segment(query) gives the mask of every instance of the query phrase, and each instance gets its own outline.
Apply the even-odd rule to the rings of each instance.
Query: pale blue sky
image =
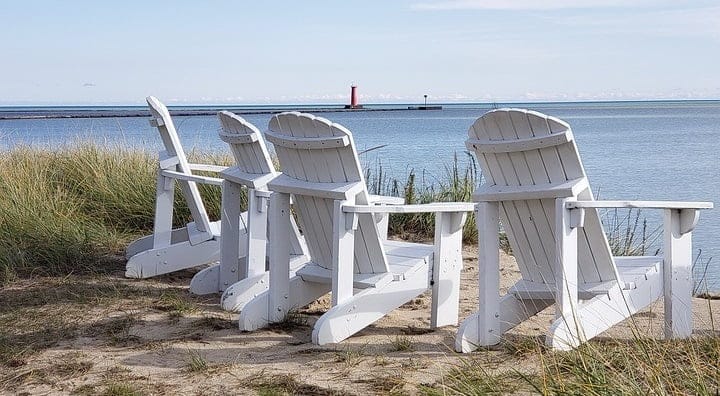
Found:
[[[0,60],[0,104],[142,104],[144,96],[153,94],[170,103],[198,104],[217,103],[337,103],[346,102],[351,81],[359,85],[362,103],[414,102],[429,94],[431,101],[510,101],[694,98],[720,99],[720,0],[458,0],[339,1],[71,1],[8,0],[0,3],[0,31],[3,39]]]

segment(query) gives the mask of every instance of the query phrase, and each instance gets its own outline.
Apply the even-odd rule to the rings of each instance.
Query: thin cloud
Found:
[[[418,10],[544,10],[571,9],[631,7],[639,7],[651,5],[673,4],[663,0],[439,0],[437,1],[417,3],[412,5],[412,8]]]
[[[702,8],[670,10],[661,10],[619,15],[608,15],[604,16],[592,15],[580,15],[551,18],[555,23],[568,26],[590,28],[603,32],[612,32],[625,35],[629,34],[668,37],[708,37],[720,40],[720,6]]]

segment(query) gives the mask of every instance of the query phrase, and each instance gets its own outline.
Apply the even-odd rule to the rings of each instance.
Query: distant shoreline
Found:
[[[9,112],[6,114],[0,111],[0,120],[29,119],[54,119],[103,118],[149,117],[150,113],[146,110],[48,110],[46,114],[41,110],[21,112]],[[225,110],[234,112],[238,114],[271,114],[287,110],[281,109],[256,110],[228,107],[217,107],[219,108],[196,110],[170,110],[171,116],[214,116],[218,111]],[[300,110],[315,113],[341,112],[395,111],[408,110],[407,108],[370,108],[354,109],[332,108],[303,108]]]
[[[271,114],[284,111],[300,111],[316,113],[396,111],[417,111],[417,103],[395,103],[391,104],[365,104],[363,108],[353,109],[346,109],[343,104],[303,104],[253,105],[190,105],[170,106],[169,110],[173,116],[214,116],[218,111],[225,110],[232,111],[239,114]],[[32,106],[23,105],[19,106],[0,106],[0,120],[66,119],[81,118],[113,118],[148,117],[149,113],[145,106],[136,105],[124,106],[120,105],[116,106],[101,105],[93,106]],[[503,107],[518,107],[543,109],[551,107],[604,106],[676,106],[706,104],[713,105],[720,104],[720,100],[701,99],[703,100],[647,100],[601,101],[554,102],[488,102],[448,103],[433,103],[432,106],[442,106],[444,110],[457,109],[472,109],[487,110]]]

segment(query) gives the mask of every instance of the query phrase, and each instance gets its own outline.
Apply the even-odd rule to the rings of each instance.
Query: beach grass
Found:
[[[104,148],[91,144],[82,144],[56,150],[22,147],[0,152],[0,285],[21,276],[38,275],[57,275],[100,270],[116,256],[120,255],[128,242],[137,237],[151,232],[153,223],[157,161],[154,154],[120,148]],[[199,186],[211,218],[219,218],[220,189],[212,186]],[[190,213],[177,188],[173,223],[179,227],[190,220]],[[217,164],[230,163],[230,156],[192,154],[193,160]]]
[[[530,349],[524,352],[524,359],[532,360],[540,364],[501,369],[496,369],[479,359],[465,359],[447,374],[443,381],[425,388],[424,393],[430,395],[507,394],[514,393],[552,395],[558,394],[577,395],[655,395],[677,394],[716,395],[720,388],[720,339],[716,336],[707,336],[684,340],[668,341],[639,337],[628,340],[603,339],[584,344],[572,351],[562,352],[547,350],[538,339],[529,340]]]

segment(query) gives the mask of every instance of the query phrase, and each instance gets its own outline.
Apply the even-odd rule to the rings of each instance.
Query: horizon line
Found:
[[[615,99],[541,100],[475,101],[458,101],[432,102],[427,105],[486,105],[509,104],[544,104],[601,103],[629,103],[652,102],[718,102],[720,98],[655,98],[653,99]],[[231,103],[227,102],[205,103],[190,102],[182,103],[167,101],[169,107],[216,107],[223,106],[246,107],[296,106],[309,107],[330,107],[347,105],[347,103],[314,103],[310,102],[276,103],[267,102],[259,103]],[[67,107],[145,107],[145,104],[115,103],[95,104],[85,103],[63,104],[56,103],[52,104],[4,104],[0,101],[0,108]],[[422,102],[367,102],[360,105],[367,106],[395,106],[416,105]]]

